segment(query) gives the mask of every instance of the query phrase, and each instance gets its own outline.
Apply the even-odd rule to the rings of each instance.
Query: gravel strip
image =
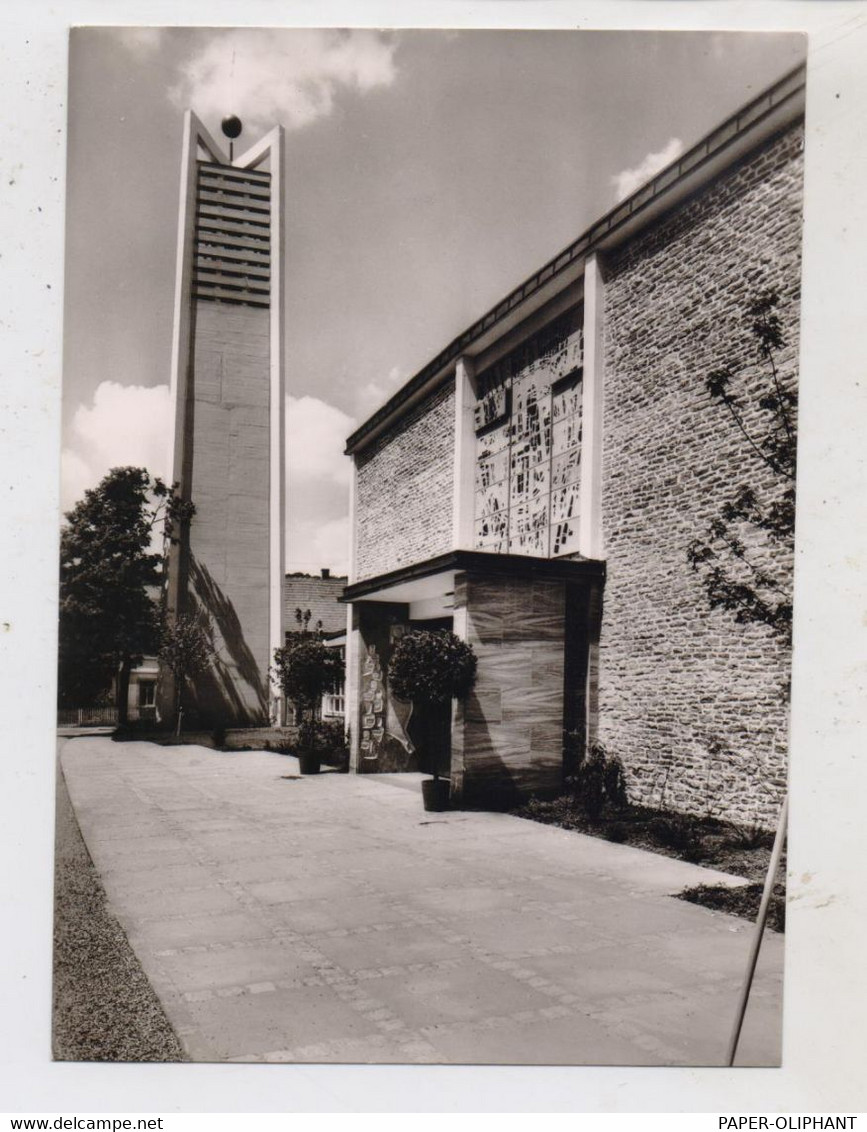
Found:
[[[56,797],[53,1022],[53,1052],[55,1060],[70,1061],[155,1062],[188,1060],[122,929],[111,912],[106,896],[79,829],[61,770],[58,763]]]

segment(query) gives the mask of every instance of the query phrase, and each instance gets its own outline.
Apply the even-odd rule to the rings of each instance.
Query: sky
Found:
[[[244,122],[241,150],[279,122],[286,128],[287,570],[345,572],[347,561],[349,460],[342,455],[345,437],[452,339],[645,180],[803,58],[805,43],[800,35],[709,32],[652,32],[87,28],[72,31],[70,53],[63,402],[62,509],[67,510],[114,465],[135,463],[165,477],[172,311],[183,110],[190,106],[216,135],[223,116],[235,112]]]

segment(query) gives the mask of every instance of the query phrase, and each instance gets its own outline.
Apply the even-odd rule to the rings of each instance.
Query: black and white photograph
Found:
[[[805,37],[797,35],[523,31],[151,28],[79,28],[71,31],[59,663],[60,764],[57,914],[54,1039],[58,1059],[611,1065],[778,1065],[783,1001],[784,845],[796,462]],[[84,921],[109,966],[92,965],[78,943]]]
[[[62,307],[62,375],[57,413],[56,634],[46,679],[56,702],[50,913],[49,1052],[54,1066],[149,1065],[674,1070],[780,1071],[788,1065],[790,1002],[799,1003],[810,972],[787,951],[787,919],[835,904],[828,878],[791,864],[810,803],[793,760],[792,711],[810,695],[799,667],[813,590],[803,569],[819,497],[803,474],[834,443],[817,429],[815,351],[802,313],[814,272],[807,238],[813,41],[800,29],[642,26],[240,26],[214,19],[213,25],[91,21],[66,28]]]

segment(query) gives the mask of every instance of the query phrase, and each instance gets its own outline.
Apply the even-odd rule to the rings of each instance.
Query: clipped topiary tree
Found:
[[[286,646],[275,650],[273,668],[276,680],[286,697],[298,705],[303,716],[299,733],[299,760],[302,764],[302,773],[306,768],[315,773],[318,766],[317,737],[322,696],[338,691],[344,680],[345,664],[337,648],[329,647],[316,635],[302,631],[293,635]]]
[[[464,699],[472,689],[476,677],[477,659],[471,646],[449,630],[415,630],[401,638],[394,650],[388,667],[388,678],[391,691],[399,700],[411,703],[413,708],[425,704],[440,704],[449,702],[453,699]],[[439,766],[434,761],[433,782],[439,781]],[[433,800],[436,791],[429,796]]]

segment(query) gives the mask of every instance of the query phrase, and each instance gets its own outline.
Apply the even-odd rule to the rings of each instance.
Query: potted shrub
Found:
[[[321,769],[322,753],[317,741],[319,737],[316,719],[306,719],[301,723],[298,733],[298,740],[295,752],[299,762],[299,770],[302,775],[319,774]]]
[[[471,646],[448,630],[415,630],[401,638],[392,655],[388,670],[389,687],[396,698],[412,705],[410,717],[415,706],[451,703],[451,699],[464,699],[469,693],[475,680],[477,660]],[[435,751],[433,778],[422,783],[425,810],[442,811],[448,807],[450,780],[440,778],[439,752]]]
[[[286,697],[297,705],[302,715],[296,751],[302,775],[320,773],[321,751],[317,740],[321,731],[320,717],[322,697],[339,689],[344,677],[344,662],[337,649],[327,647],[318,632],[308,632],[306,620],[302,631],[287,635],[287,644],[274,652],[274,670],[275,678]]]

